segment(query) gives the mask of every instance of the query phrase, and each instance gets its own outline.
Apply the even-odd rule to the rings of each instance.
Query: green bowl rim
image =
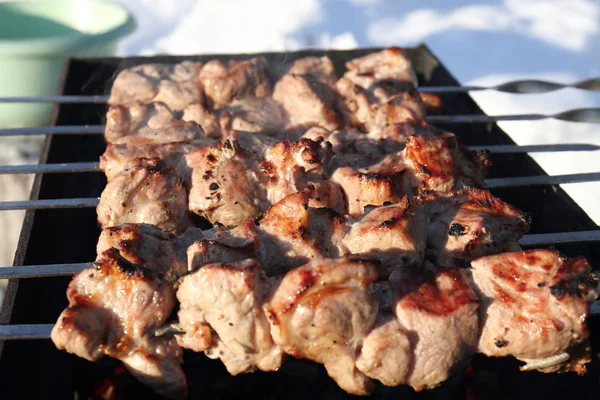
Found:
[[[125,36],[134,31],[137,26],[137,22],[135,18],[128,8],[122,4],[111,0],[92,0],[96,3],[107,3],[112,4],[123,10],[127,16],[126,20],[121,24],[110,30],[100,34],[86,34],[46,38],[39,38],[12,40],[4,40],[0,39],[0,56],[11,55],[17,55],[25,57],[30,57],[38,55],[55,55],[76,52],[96,44],[102,43],[106,43],[119,38]],[[26,46],[26,50],[24,52],[24,46]]]

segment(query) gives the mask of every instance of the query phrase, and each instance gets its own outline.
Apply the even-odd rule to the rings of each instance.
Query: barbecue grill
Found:
[[[91,363],[56,349],[48,339],[51,326],[67,303],[65,290],[72,274],[88,265],[95,257],[95,247],[100,232],[94,208],[106,183],[105,175],[98,172],[98,159],[106,148],[102,137],[106,97],[117,71],[134,65],[151,62],[174,63],[189,59],[204,61],[212,58],[243,59],[256,54],[176,57],[172,56],[71,60],[65,65],[61,79],[62,94],[76,97],[42,99],[48,101],[61,100],[54,107],[52,127],[35,130],[0,130],[0,134],[17,134],[48,133],[39,166],[0,167],[0,173],[36,173],[30,201],[0,203],[0,209],[27,209],[13,268],[0,268],[0,278],[10,278],[0,319],[0,339],[41,339],[0,341],[0,390],[3,398],[63,399],[68,398],[100,398],[116,386],[120,398],[157,398],[156,394],[127,374],[116,360],[107,358]],[[565,254],[586,256],[593,266],[600,264],[600,248],[593,243],[600,241],[598,227],[585,213],[557,184],[565,182],[599,180],[600,173],[550,177],[526,154],[531,151],[598,150],[592,145],[518,146],[493,122],[501,119],[486,116],[465,92],[470,88],[446,90],[442,87],[458,87],[458,82],[426,46],[406,49],[422,87],[434,87],[445,104],[445,114],[432,117],[430,121],[459,136],[462,144],[477,150],[490,149],[492,164],[486,185],[495,195],[531,214],[534,222],[530,233],[520,242],[524,246],[552,245]],[[586,375],[519,372],[517,361],[511,358],[491,359],[477,354],[469,368],[434,390],[418,393],[407,387],[388,388],[380,385],[373,396],[380,398],[442,398],[473,399],[558,397],[595,398],[600,388],[600,362],[595,355]],[[351,397],[330,380],[321,365],[289,358],[278,373],[258,373],[231,377],[221,363],[210,360],[201,354],[186,352],[184,369],[188,378],[191,398],[226,398],[249,395],[266,398],[319,398],[338,399]],[[302,57],[328,55],[334,62],[338,72],[342,71],[344,62],[380,49],[363,49],[348,51],[309,51],[261,54],[270,62],[283,63]],[[592,348],[600,350],[600,320],[592,316],[589,322]],[[566,113],[563,117],[578,120],[585,112]],[[529,115],[520,119],[538,119],[545,116]]]

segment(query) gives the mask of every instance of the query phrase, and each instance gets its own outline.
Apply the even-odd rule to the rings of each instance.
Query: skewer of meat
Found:
[[[117,78],[113,87],[114,100],[107,116],[106,138],[109,143],[106,153],[101,157],[101,165],[109,181],[98,208],[99,220],[103,227],[129,222],[148,222],[180,234],[189,224],[189,219],[180,208],[187,194],[182,189],[188,187],[192,195],[189,199],[190,209],[215,222],[231,225],[259,214],[286,195],[313,184],[321,193],[322,204],[343,212],[350,206],[353,214],[358,215],[366,204],[354,202],[344,205],[338,179],[351,190],[364,185],[386,192],[382,199],[366,199],[367,204],[381,204],[387,201],[399,201],[406,185],[395,181],[399,171],[389,172],[389,166],[376,165],[377,172],[358,170],[345,171],[332,182],[327,182],[328,156],[315,150],[315,145],[303,140],[289,144],[284,143],[268,152],[263,150],[274,142],[262,135],[295,130],[316,126],[337,127],[324,122],[329,114],[336,120],[349,120],[347,114],[358,111],[346,104],[340,108],[339,99],[357,94],[334,88],[334,72],[332,62],[327,57],[298,59],[283,75],[279,75],[271,100],[271,79],[265,60],[260,58],[226,64],[216,59],[205,64],[187,62],[177,66],[144,65],[125,70]],[[419,100],[396,91],[390,83],[402,80],[410,66],[402,52],[396,48],[348,62],[355,76],[361,75],[360,85],[370,80],[369,87],[357,87],[355,91],[361,91],[363,109],[359,114],[377,121],[380,127],[396,122],[417,120],[423,113]],[[217,191],[210,188],[225,188],[232,183],[214,182],[203,185],[209,171],[202,171],[206,163],[234,171],[238,165],[246,175],[248,187]],[[349,175],[378,179],[357,183]],[[195,120],[202,126],[180,120],[183,112],[184,119]],[[220,144],[210,144],[218,137],[227,138]],[[394,101],[381,109],[377,103]],[[246,157],[248,151],[259,158]],[[208,163],[204,156],[217,160]],[[327,106],[319,106],[326,97]],[[392,155],[387,164],[394,163]]]
[[[419,390],[435,387],[465,365],[476,351],[492,356],[514,356],[528,363],[524,368],[553,372],[558,370],[583,372],[585,363],[589,362],[588,332],[584,317],[589,313],[589,302],[597,297],[598,279],[583,258],[569,259],[552,250],[531,250],[526,252],[504,253],[473,260],[471,270],[447,269],[426,265],[418,269],[395,269],[389,280],[377,281],[380,272],[373,262],[357,258],[319,259],[269,279],[258,262],[249,259],[227,263],[206,263],[182,278],[176,294],[180,302],[179,325],[186,333],[175,338],[180,345],[222,360],[232,374],[261,370],[276,370],[282,362],[282,353],[323,363],[331,377],[345,390],[357,394],[368,394],[374,389],[372,378],[390,386],[407,384]],[[147,345],[127,347],[126,355],[108,343],[101,346],[93,339],[117,336],[119,343],[131,341],[118,335],[128,315],[119,315],[118,323],[90,325],[89,310],[102,316],[105,308],[116,309],[112,302],[83,303],[76,295],[85,287],[86,299],[98,292],[106,299],[139,278],[140,274],[119,275],[129,264],[121,259],[117,273],[109,273],[117,283],[100,292],[95,290],[98,283],[107,281],[106,275],[87,277],[88,271],[81,272],[72,283],[71,307],[64,312],[53,334],[54,342],[79,355],[92,354],[95,348],[122,359],[134,374],[167,394],[181,379],[167,359],[157,358],[162,364],[127,364],[129,355],[151,351],[146,343],[173,339],[166,337],[153,339],[156,328],[124,330],[146,334],[135,342]],[[148,380],[143,368],[156,368],[155,380]],[[115,259],[114,249],[104,253],[100,260]],[[104,326],[111,334],[103,334],[92,326]],[[85,343],[86,354],[74,343]],[[74,342],[72,335],[83,338]],[[151,310],[153,305],[141,302]]]
[[[481,185],[488,162],[482,154],[468,152],[458,144],[454,135],[446,134],[439,136],[409,136],[405,149],[385,154],[386,141],[360,137],[352,139],[333,137],[334,146],[318,137],[313,140],[306,138],[291,142],[285,141],[274,144],[251,134],[235,133],[219,144],[203,146],[202,138],[193,142],[138,146],[130,149],[137,155],[152,156],[132,159],[129,147],[120,148],[112,144],[103,157],[102,165],[111,178],[102,195],[98,210],[99,220],[104,227],[129,222],[150,223],[179,234],[189,225],[186,208],[214,223],[233,226],[264,213],[268,207],[291,194],[312,185],[318,193],[311,200],[311,206],[329,207],[339,212],[359,216],[366,206],[398,202],[407,194],[412,196],[423,190],[451,191],[468,184]]]

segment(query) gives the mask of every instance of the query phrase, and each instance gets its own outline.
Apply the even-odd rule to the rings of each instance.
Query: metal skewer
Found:
[[[0,202],[0,211],[7,210],[16,210],[39,209],[52,209],[75,208],[89,208],[96,207],[99,202],[99,198],[71,198],[67,199],[48,199],[36,200],[14,201],[6,201]]]
[[[487,179],[484,183],[483,187],[487,189],[515,187],[529,186],[552,185],[572,183],[598,181],[600,180],[600,173],[580,173],[578,174],[570,174],[551,176],[544,175],[540,176],[516,177]]]
[[[583,108],[570,110],[555,114],[525,114],[503,115],[489,116],[484,114],[460,115],[432,115],[425,118],[428,122],[435,124],[448,123],[464,124],[471,123],[485,123],[507,121],[531,121],[547,119],[556,119],[569,122],[600,123],[600,108]],[[103,134],[105,130],[105,125],[58,126],[15,128],[6,128],[0,129],[0,136],[20,136],[33,135],[56,134]]]
[[[468,146],[467,148],[472,151],[487,151],[492,154],[515,154],[526,153],[549,152],[593,151],[600,150],[600,146],[589,144],[578,144],[573,144],[527,145],[522,146],[516,145],[498,145]],[[96,172],[100,171],[99,162],[78,162],[76,163],[48,164],[14,165],[6,166],[0,166],[0,174],[20,174],[43,173],[66,173],[89,172]]]
[[[59,126],[37,127],[13,128],[6,128],[0,129],[0,136],[27,136],[34,135],[57,134],[103,134],[105,130],[105,125],[82,125],[80,126]]]
[[[23,324],[19,325],[0,325],[0,340],[29,340],[50,339],[51,332],[54,326],[53,324]],[[179,328],[176,322],[172,322],[167,324],[163,327],[156,330],[154,334],[157,336],[184,334],[186,332]],[[594,317],[600,314],[600,301],[595,301],[590,304],[590,316]]]
[[[446,123],[484,123],[508,121],[533,121],[547,119],[554,119],[571,122],[600,123],[600,108],[582,108],[580,109],[574,109],[554,114],[525,114],[503,115],[489,116],[484,114],[464,115],[432,115],[425,118],[427,122],[435,124]]]
[[[418,92],[429,93],[460,93],[487,90],[493,90],[501,92],[516,94],[524,94],[545,93],[565,88],[573,88],[594,91],[600,91],[600,78],[592,78],[569,84],[564,84],[541,80],[519,80],[505,83],[493,86],[477,86],[473,85],[457,86],[422,86],[417,88]]]
[[[11,97],[0,97],[0,103],[56,103],[71,104],[75,103],[82,104],[105,104],[109,101],[110,95],[59,95],[55,96],[33,96]]]
[[[99,166],[99,162],[80,162],[76,163],[45,164],[16,165],[0,166],[0,174],[19,174],[42,173],[66,173],[91,172],[100,171]]]
[[[549,176],[545,175],[541,176],[515,177],[505,178],[495,178],[486,180],[483,186],[487,189],[532,186],[552,185],[583,182],[600,181],[600,172],[598,173],[587,173],[563,175]],[[71,198],[69,199],[49,199],[0,202],[0,211],[5,210],[40,209],[82,208],[89,208],[96,207],[99,202],[99,198]]]
[[[91,267],[93,263],[56,264],[5,267],[0,268],[0,279],[18,279],[69,276]],[[593,230],[591,231],[563,232],[543,234],[531,234],[525,235],[519,240],[519,244],[524,247],[539,246],[547,246],[560,244],[600,242],[600,230]]]
[[[493,90],[507,93],[518,94],[522,94],[545,93],[558,90],[565,88],[573,88],[592,91],[600,91],[600,78],[592,78],[568,84],[533,79],[512,81],[497,85],[491,86],[466,85],[460,86],[421,86],[417,87],[418,91],[424,93],[461,93],[486,90]],[[32,96],[10,97],[0,97],[0,103],[55,103],[70,104],[79,103],[104,104],[109,101],[111,95],[59,95],[57,96]]]

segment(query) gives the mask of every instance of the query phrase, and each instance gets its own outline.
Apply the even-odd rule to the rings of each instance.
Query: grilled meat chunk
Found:
[[[183,278],[177,292],[177,297],[181,304],[179,315],[180,326],[187,333],[176,338],[182,347],[205,352],[208,357],[221,359],[230,374],[234,375],[259,369],[265,371],[275,371],[280,367],[282,360],[282,352],[272,341],[269,328],[269,324],[262,308],[263,301],[268,287],[267,280],[260,264],[252,259],[236,262],[207,264]]]
[[[139,165],[125,170],[111,180],[103,190],[97,210],[98,220],[103,228],[115,226],[127,223],[148,223],[168,232],[181,233],[190,225],[187,209],[187,193],[180,179],[173,169],[165,168],[163,163],[157,159],[138,159]]]
[[[158,64],[145,64],[125,69],[118,74],[112,86],[109,104],[125,104],[139,101],[144,103],[155,102],[162,102],[172,110],[177,111],[182,110],[188,105],[194,103],[202,103],[204,99],[202,88],[197,78],[203,64],[197,62],[185,61],[176,65]]]
[[[204,130],[206,137],[217,138],[222,138],[224,129],[222,124],[228,121],[225,119],[221,119],[218,111],[208,109],[204,104],[195,103],[186,107],[183,111],[182,120],[195,122]]]
[[[262,240],[259,234],[256,224],[252,221],[248,220],[233,228],[228,228],[221,226],[216,226],[209,230],[202,231],[191,242],[187,247],[188,263],[188,270],[193,271],[206,264],[213,263],[226,263],[244,260],[248,258],[256,258],[261,259],[262,245]]]
[[[459,146],[456,136],[450,133],[445,133],[441,135],[429,137],[425,136],[410,136],[406,142],[405,161],[412,171],[412,186],[424,190],[431,190],[445,192],[458,189],[465,184],[478,186],[482,185],[487,173],[487,168],[490,164],[483,152],[470,152],[466,148]]]
[[[102,254],[96,262],[95,267],[79,272],[70,283],[67,292],[69,307],[63,311],[52,331],[52,340],[57,347],[91,361],[95,361],[105,355],[120,359],[133,375],[165,397],[175,399],[185,397],[187,391],[186,380],[180,365],[182,361],[182,353],[174,337],[154,337],[155,330],[164,324],[175,306],[175,293],[171,286],[152,268],[146,268],[132,264],[121,256],[116,249],[109,249]]]
[[[105,251],[113,248],[117,250],[122,257],[131,263],[152,269],[168,279],[187,271],[185,256],[180,251],[177,235],[164,231],[153,225],[142,223],[140,224],[125,224],[107,228],[102,230],[97,246],[97,259],[101,259]]]
[[[113,142],[125,136],[137,136],[146,137],[155,135],[157,131],[174,123],[177,119],[173,112],[163,103],[156,102],[144,103],[138,101],[127,104],[110,106],[107,113],[106,118],[105,138],[107,142]]]
[[[454,373],[464,367],[476,350],[479,332],[478,299],[460,270],[433,270],[430,265],[418,270],[410,269],[396,269],[390,277],[390,287],[394,300],[392,309],[399,324],[391,321],[378,327],[364,341],[368,351],[362,354],[358,361],[357,366],[370,377],[386,377],[383,383],[393,385],[408,384],[418,391],[434,387],[447,379]],[[397,332],[399,336],[393,340],[382,336],[381,330]]]
[[[160,159],[164,167],[176,170],[182,180],[187,181],[191,172],[187,166],[184,159],[184,155],[193,150],[210,145],[213,141],[205,140],[196,140],[188,142],[179,142],[159,144],[148,143],[146,140],[135,137],[128,137],[120,139],[117,143],[109,143],[104,153],[100,158],[100,168],[105,174],[109,182],[127,168],[135,167],[145,162],[141,159]]]
[[[263,240],[262,260],[270,276],[281,273],[315,259],[325,257],[334,258],[339,256],[341,252],[339,244],[346,230],[346,221],[330,209],[309,207],[310,201],[315,195],[315,187],[309,187],[299,192],[289,196],[278,202],[270,208],[259,222],[259,234]]]
[[[334,183],[328,181],[326,174],[326,167],[331,158],[331,145],[327,142],[320,140],[316,142],[305,138],[294,142],[282,141],[268,148],[265,154],[265,160],[258,166],[266,177],[265,185],[269,201],[272,205],[287,196],[312,185],[316,188],[316,195],[311,197],[310,206],[315,207],[329,207],[341,213],[345,212],[345,200],[340,188]]]
[[[341,123],[340,118],[335,110],[336,97],[330,86],[308,75],[285,74],[276,84],[273,94],[273,99],[282,105],[288,119],[287,129],[291,131],[305,132],[308,128],[315,126],[319,126],[329,130],[337,129],[341,127]]]
[[[397,203],[407,194],[412,194],[412,188],[409,180],[406,176],[406,168],[403,162],[402,153],[390,155],[377,164],[364,168],[356,169],[352,167],[341,167],[336,169],[331,176],[331,180],[339,185],[346,195],[348,213],[355,218],[362,215],[365,207],[382,205],[388,203]]]
[[[379,381],[387,386],[396,386],[406,383],[411,372],[411,367],[414,362],[415,355],[413,349],[410,334],[394,315],[380,308],[377,320],[373,328],[364,338],[360,354],[356,361],[356,368],[369,377]],[[391,292],[390,288],[386,289]]]
[[[529,250],[520,252],[506,253],[482,257],[471,262],[473,282],[483,301],[481,312],[482,332],[479,341],[479,351],[489,356],[513,356],[527,363],[522,369],[537,369],[543,372],[570,371],[585,372],[584,364],[592,360],[588,342],[589,334],[585,319],[589,313],[589,302],[598,298],[599,280],[598,275],[591,273],[590,265],[583,257],[569,258],[553,250]]]
[[[421,200],[430,216],[430,222],[427,243],[427,256],[437,264],[449,266],[463,266],[467,262],[481,256],[519,249],[518,240],[529,230],[530,220],[526,214],[514,207],[493,196],[489,191],[471,188],[445,194],[437,192],[424,193]]]
[[[349,230],[342,240],[342,244],[345,253],[358,255],[380,261],[382,268],[382,273],[387,276],[395,268],[410,266],[416,267],[421,265],[424,253],[428,219],[421,205],[417,202],[410,203],[407,197],[404,197],[400,203],[372,209],[353,222]]]
[[[265,306],[265,310],[271,326],[271,334],[275,343],[282,348],[284,352],[298,358],[303,358],[315,361],[324,365],[329,375],[345,390],[354,394],[369,394],[372,389],[372,381],[354,366],[363,340],[374,324],[377,313],[377,299],[368,293],[367,287],[378,277],[377,269],[373,264],[363,261],[347,259],[315,261],[292,270],[285,275]]]
[[[245,220],[257,217],[271,205],[287,196],[311,185],[316,189],[317,195],[311,198],[311,206],[324,206],[333,208],[341,212],[345,211],[345,201],[341,189],[334,183],[327,179],[325,167],[330,157],[330,148],[327,142],[314,142],[308,139],[291,142],[285,141],[266,147],[273,139],[241,132],[237,132],[221,144],[192,151],[186,155],[187,166],[193,170],[190,194],[190,210],[206,217],[212,222],[217,222],[229,226],[236,225]]]
[[[284,113],[280,105],[270,97],[247,97],[233,100],[229,106],[221,110],[222,127],[223,125],[227,131],[238,131],[254,133],[273,136],[284,130],[286,123]]]
[[[384,129],[390,125],[408,122],[415,123],[425,118],[425,107],[416,91],[410,86],[396,92],[393,96],[389,96],[382,100],[378,99],[365,89],[346,78],[342,78],[336,82],[336,90],[339,96],[338,107],[339,111],[344,117],[345,124],[359,129],[365,132]]]
[[[187,121],[193,121],[199,124],[206,133],[207,136],[214,137],[225,137],[233,132],[238,131],[263,134],[264,135],[274,136],[283,131],[287,122],[286,118],[280,105],[270,97],[242,97],[244,98],[234,99],[231,103],[216,110],[211,111],[201,104],[194,104],[189,106],[184,110],[183,119]]]
[[[349,212],[353,216],[361,215],[367,205],[381,205],[387,202],[397,203],[405,195],[413,195],[423,190],[436,190],[446,192],[460,188],[466,184],[482,184],[489,163],[483,153],[469,152],[458,144],[455,136],[450,133],[444,133],[438,136],[422,136],[414,135],[408,136],[405,150],[399,151],[403,144],[401,140],[402,134],[398,130],[394,130],[399,136],[387,138],[382,135],[361,134],[355,131],[346,133],[336,132],[330,134],[314,131],[308,132],[306,136],[325,137],[331,142],[335,154],[330,165],[331,180],[340,185],[345,193]],[[425,134],[430,133],[427,128],[423,127]]]
[[[409,60],[404,51],[396,47],[391,47],[382,51],[369,54],[350,61],[345,64],[348,70],[343,76],[367,90],[382,101],[386,101],[389,97],[393,96],[398,89],[403,90],[408,86],[417,84],[417,78]]]
[[[153,144],[162,144],[174,142],[186,142],[199,139],[204,139],[206,136],[201,126],[191,121],[183,121],[177,118],[163,103],[139,103],[111,106],[107,114],[107,122],[105,130],[105,140],[110,143],[117,143],[126,138],[133,138]]]
[[[305,57],[294,61],[287,73],[298,75],[307,75],[324,82],[331,82],[335,81],[336,77],[334,64],[330,58],[326,56],[321,57]]]
[[[218,222],[226,226],[237,225],[245,220],[254,218],[268,207],[266,190],[260,184],[256,159],[235,140],[226,139],[218,145],[199,149],[185,155],[187,164],[192,170],[191,183],[189,195],[189,210],[205,217],[212,223]]]
[[[268,75],[268,66],[266,60],[262,57],[257,57],[243,61],[230,60],[227,64],[219,60],[214,59],[205,64],[202,68],[199,75],[199,79],[203,86],[207,98],[211,101],[214,108],[219,108],[229,104],[235,99],[251,96],[258,97],[265,97],[271,95],[271,85]]]

